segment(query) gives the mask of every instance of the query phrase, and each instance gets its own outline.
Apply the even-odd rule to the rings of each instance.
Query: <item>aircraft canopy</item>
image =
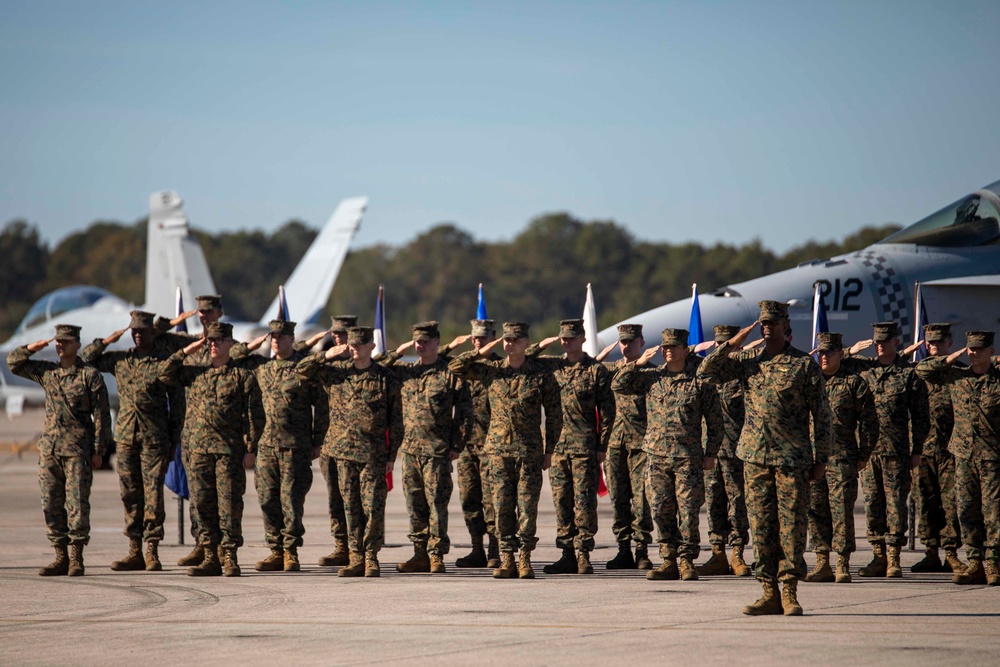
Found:
[[[111,293],[98,287],[83,285],[78,285],[58,289],[46,294],[34,303],[17,329],[17,335],[32,327],[43,324],[47,321],[53,320],[63,313],[82,308],[86,308],[106,297],[118,298]]]
[[[1000,243],[1000,180],[955,202],[935,213],[889,236],[879,243],[903,243],[937,247],[965,247],[982,246]]]

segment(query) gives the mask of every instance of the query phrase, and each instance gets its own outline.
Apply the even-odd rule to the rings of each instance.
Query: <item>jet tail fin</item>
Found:
[[[368,203],[367,197],[355,197],[341,201],[337,208],[296,267],[284,285],[284,294],[290,319],[302,324],[315,323],[327,302],[352,240],[359,227]],[[268,321],[279,308],[280,294],[265,310],[259,325],[267,326]]]
[[[183,202],[175,191],[162,191],[151,194],[149,202],[150,209],[147,239],[147,246],[145,308],[149,311],[162,315],[172,314],[176,306],[176,289],[180,289],[182,301],[193,305],[196,296],[215,293],[216,289],[203,251],[197,239],[190,231],[188,220],[183,210]]]

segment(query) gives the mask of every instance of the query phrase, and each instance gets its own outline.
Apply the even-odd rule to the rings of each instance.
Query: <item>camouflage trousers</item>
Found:
[[[447,530],[448,526],[448,506],[453,490],[453,483],[451,475],[451,461],[445,457],[428,457],[402,453],[403,486],[410,523],[409,539],[416,545],[424,546],[430,554],[444,555],[450,551],[450,543]]]
[[[595,542],[594,537],[598,528],[597,505],[597,491],[599,484],[599,464],[595,455],[577,456],[555,453],[552,457],[551,465],[548,471],[550,484],[552,491],[556,517],[556,546],[565,549],[574,548],[578,550],[589,552],[594,549]]]
[[[947,452],[938,454],[925,454],[918,468],[917,477],[918,536],[926,547],[952,549],[957,549],[962,543],[955,488],[955,457]]]
[[[538,504],[542,483],[542,456],[508,457],[489,455],[490,476],[501,552],[516,552],[519,548],[531,552],[537,545],[536,529]]]
[[[190,445],[187,443],[181,443],[181,454],[182,464],[189,481],[189,492],[188,509],[189,515],[190,533],[197,543],[199,531],[197,520],[193,503],[190,496],[190,478],[191,462]]]
[[[338,478],[336,460],[322,453],[319,459],[319,467],[326,484],[328,496],[328,509],[330,520],[330,531],[335,540],[342,541],[347,541],[347,528],[343,498],[341,494]]]
[[[756,562],[755,575],[758,580],[787,581],[804,578],[806,574],[804,555],[806,546],[810,489],[809,478],[810,470],[780,466],[763,466],[745,462],[745,486],[749,519]]]
[[[467,529],[474,539],[489,534],[496,536],[496,522],[490,482],[488,456],[471,451],[471,447],[467,445],[457,461],[457,475],[460,499]]]
[[[346,535],[350,551],[374,555],[378,553],[384,544],[385,508],[388,490],[385,475],[386,462],[383,458],[372,459],[366,463],[330,457],[330,464],[335,465],[341,496],[344,500],[346,524]]]
[[[890,456],[875,455],[870,458],[869,463],[862,475],[862,481],[867,527],[867,539],[871,544],[882,543],[889,545],[902,546],[906,544],[906,533],[908,525],[908,510],[907,503],[911,485],[911,475],[907,459]]]
[[[832,551],[843,556],[856,551],[854,508],[858,493],[858,472],[856,463],[841,461],[830,461],[822,478],[811,482],[810,502],[808,518],[810,544],[815,553],[827,553]]]
[[[169,462],[169,444],[164,440],[162,443],[151,442],[143,443],[117,443],[117,467],[121,496],[125,514],[125,524],[124,535],[134,540],[159,541],[164,537],[165,508],[164,499],[164,482]]]
[[[41,502],[49,541],[54,547],[72,544],[88,545],[90,534],[90,495],[93,478],[91,456],[83,453],[73,456],[63,456],[41,453],[39,457],[38,480],[41,493]]]
[[[1000,559],[1000,460],[973,460],[956,458],[956,485],[959,516],[968,558],[993,560]]]
[[[653,528],[650,506],[645,493],[645,471],[647,463],[646,453],[640,449],[633,449],[623,446],[608,448],[604,464],[605,478],[613,510],[613,519],[612,530],[618,543],[628,543],[633,540],[638,544],[648,544],[651,540],[651,535]]]
[[[243,545],[242,523],[244,504],[243,496],[246,489],[246,474],[243,467],[243,454],[216,454],[191,452],[188,472],[191,506],[198,525],[197,543],[202,546],[215,545],[230,549]]]
[[[696,559],[700,552],[700,533],[699,514],[704,501],[704,479],[701,461],[688,458],[673,458],[647,453],[647,465],[645,475],[645,486],[653,521],[657,529],[661,555],[665,555],[667,549],[676,550],[679,556]]]
[[[720,545],[741,546],[748,544],[748,531],[749,527],[744,489],[744,466],[742,460],[734,457],[717,457],[715,466],[710,470],[704,472],[704,482],[710,544]]]
[[[286,549],[302,546],[305,529],[303,524],[304,500],[312,484],[311,451],[307,449],[284,449],[261,445],[257,454],[255,474],[255,485],[261,507],[266,542],[271,547]]]

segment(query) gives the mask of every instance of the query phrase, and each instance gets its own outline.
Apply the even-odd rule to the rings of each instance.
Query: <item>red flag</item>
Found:
[[[387,486],[387,493],[393,489],[393,475],[391,471],[385,473],[385,477]],[[386,443],[387,453],[389,450],[389,444],[390,440],[389,431],[387,428],[385,436],[386,438]]]
[[[599,497],[607,496],[609,492],[606,484],[604,474],[603,467],[599,465],[599,484],[597,493]]]

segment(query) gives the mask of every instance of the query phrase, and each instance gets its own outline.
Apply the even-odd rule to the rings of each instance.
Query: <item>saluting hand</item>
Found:
[[[124,328],[114,332],[102,340],[105,345],[110,345],[116,343],[129,328]]]
[[[48,346],[54,339],[50,338],[51,339],[46,339],[37,341],[26,346],[28,351],[32,353],[36,352]]]
[[[958,360],[962,355],[967,353],[968,349],[967,347],[963,347],[962,349],[952,353],[946,359],[947,363],[951,364]]]
[[[848,353],[851,356],[855,355],[862,351],[871,347],[874,343],[873,339],[865,339],[857,342],[849,348]]]
[[[271,333],[267,333],[261,336],[246,344],[249,351],[254,351],[260,348],[267,339]]]
[[[396,354],[402,356],[404,352],[414,346],[414,342],[415,341],[411,340],[398,346],[395,351]]]
[[[659,350],[656,346],[645,350],[643,352],[635,362],[636,366],[646,365],[648,361],[654,357]]]
[[[445,346],[447,352],[458,347],[468,342],[472,338],[471,334],[467,334],[458,336]]]
[[[754,331],[759,326],[759,320],[756,320],[750,325],[742,329],[728,341],[729,347],[737,348],[742,347],[750,333]]]
[[[175,327],[183,322],[190,317],[195,315],[199,312],[195,309],[193,309],[182,313],[173,319],[169,320],[171,327]]]
[[[756,348],[764,344],[764,339],[760,338],[755,340],[750,343],[743,346],[742,349],[747,350],[751,350]],[[740,348],[733,348],[734,353]]]
[[[201,337],[196,340],[183,348],[183,352],[184,356],[188,356],[195,352],[206,344],[208,338]]]
[[[716,346],[716,342],[713,340],[709,341],[704,341],[695,345],[692,352],[698,353],[709,350]]]
[[[343,354],[348,348],[348,344],[342,344],[333,346],[326,351],[324,356],[327,360],[331,360]]]
[[[539,349],[545,349],[561,339],[557,336],[555,337],[549,337],[542,340],[539,344]]]
[[[613,342],[605,347],[595,358],[596,361],[602,361],[617,347],[618,343],[617,342]]]
[[[483,346],[479,350],[479,355],[485,358],[489,356],[491,352],[498,344],[502,343],[503,339],[501,338],[497,338]]]

